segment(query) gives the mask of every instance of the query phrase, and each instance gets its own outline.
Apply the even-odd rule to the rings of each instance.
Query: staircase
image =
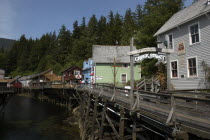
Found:
[[[153,92],[157,92],[155,93],[159,92],[160,83],[158,79],[160,79],[156,76],[152,76],[151,78],[147,78],[145,77],[141,78],[139,82],[138,82],[136,86],[137,90],[141,90]]]

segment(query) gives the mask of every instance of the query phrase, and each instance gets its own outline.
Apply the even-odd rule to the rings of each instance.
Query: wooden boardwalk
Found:
[[[188,135],[188,133],[196,135],[203,138],[210,138],[210,94],[206,93],[187,92],[167,93],[168,92],[162,93],[155,93],[140,91],[135,91],[135,103],[130,103],[129,90],[123,89],[116,89],[94,85],[85,85],[87,86],[82,85],[82,86],[75,87],[77,91],[86,92],[91,95],[92,95],[96,98],[101,98],[109,102],[114,102],[115,106],[119,106],[119,108],[123,108],[127,110],[131,113],[135,113],[139,118],[146,117],[150,119],[150,123],[154,123],[150,125],[152,125],[158,129],[162,129],[161,131],[168,133],[172,137],[180,137],[184,134]],[[172,129],[170,131],[166,130],[167,127]]]

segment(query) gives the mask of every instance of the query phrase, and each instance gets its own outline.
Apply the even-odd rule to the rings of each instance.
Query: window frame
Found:
[[[196,44],[201,42],[201,38],[200,27],[200,23],[198,22],[196,22],[188,26],[189,34],[189,44],[192,45]],[[198,34],[199,40],[199,42],[192,43],[191,27],[194,26],[196,26],[194,25],[198,25],[198,32],[199,36]]]
[[[126,75],[126,81],[125,82],[126,84],[128,80],[127,77],[127,73],[121,73],[120,77],[121,81],[121,83],[124,83],[122,80],[122,75]]]
[[[171,61],[170,62],[170,72],[171,76],[169,76],[173,79],[179,78],[179,64],[178,60],[173,60]],[[177,62],[177,77],[173,77],[172,68],[172,62]]]
[[[174,38],[173,33],[169,33],[171,34],[167,34],[167,38],[168,44],[167,42],[168,46],[168,49],[173,49],[174,51]],[[171,35],[172,37],[172,43],[171,41],[172,45],[172,48],[169,48],[170,40],[169,36]]]
[[[187,72],[188,78],[193,78],[198,77],[198,61],[197,56],[191,56],[193,57],[188,57],[187,60]],[[196,61],[196,75],[194,76],[190,76],[189,65],[189,59],[193,59],[194,57],[196,59],[195,63]]]

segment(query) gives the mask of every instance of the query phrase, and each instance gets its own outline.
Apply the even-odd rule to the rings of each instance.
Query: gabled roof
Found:
[[[127,55],[128,52],[130,52],[130,46],[116,46],[100,45],[94,45],[92,49],[93,49],[92,53],[92,57],[95,63],[112,63],[114,62],[114,58],[116,59],[116,63],[130,63],[130,56]],[[133,50],[136,50],[136,48],[134,45]]]
[[[80,70],[83,70],[77,66],[72,66],[68,68],[61,72],[62,73],[66,71],[70,71],[76,68]]]
[[[199,0],[190,6],[178,12],[171,17],[160,29],[156,32],[154,36],[156,36],[170,30],[179,26],[190,21],[207,13],[210,12],[210,5],[207,5],[207,0]]]
[[[20,77],[21,79],[21,76],[17,76],[13,79],[10,80],[12,81],[7,82],[10,84],[19,79]]]
[[[47,73],[53,70],[51,69],[44,71],[40,73],[38,73],[34,75],[30,75],[30,79],[32,79]]]
[[[53,74],[49,73],[47,73],[43,75],[51,81],[61,81],[61,76],[57,76],[56,74],[52,73]]]

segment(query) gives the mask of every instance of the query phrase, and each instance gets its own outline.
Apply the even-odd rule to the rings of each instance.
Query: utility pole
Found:
[[[116,85],[116,58],[114,56],[114,70],[113,74],[114,78],[114,88]]]
[[[130,108],[132,109],[133,108],[134,100],[134,92],[133,94],[134,86],[134,56],[132,55],[130,55]],[[134,37],[131,38],[130,48],[130,52],[132,52],[133,51]]]

